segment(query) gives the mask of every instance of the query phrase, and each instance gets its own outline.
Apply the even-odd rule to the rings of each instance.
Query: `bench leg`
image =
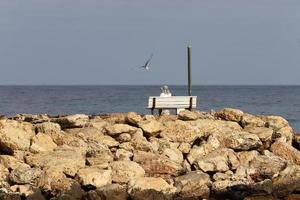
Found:
[[[154,109],[151,109],[151,113],[153,116],[154,112]]]
[[[159,109],[159,115],[163,114],[162,113],[162,109]]]

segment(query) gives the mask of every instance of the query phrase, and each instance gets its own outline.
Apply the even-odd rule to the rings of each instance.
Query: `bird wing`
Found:
[[[153,55],[152,53],[150,57],[146,62],[144,66],[146,66],[144,67],[148,66],[148,65],[150,62],[153,56]]]

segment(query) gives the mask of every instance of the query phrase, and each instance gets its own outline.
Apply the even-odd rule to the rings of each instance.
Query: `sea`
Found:
[[[134,111],[143,114],[150,114],[150,110],[146,109],[149,96],[158,96],[160,93],[160,85],[145,86],[141,85],[137,86],[123,85],[106,85],[104,86],[0,86],[0,115],[14,116],[19,113],[41,114],[46,113],[51,115],[80,113],[91,114],[103,114],[115,112],[125,112]],[[218,110],[225,107],[231,107],[240,109],[245,112],[254,114],[273,115],[279,115],[287,119],[296,132],[300,132],[300,86],[192,86],[192,95],[197,96],[197,110],[203,111]],[[173,96],[183,96],[187,95],[187,86],[175,86],[168,86]]]

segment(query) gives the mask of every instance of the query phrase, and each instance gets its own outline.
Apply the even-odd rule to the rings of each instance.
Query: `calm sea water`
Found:
[[[160,86],[0,86],[0,114],[9,115],[14,115],[18,113],[46,113],[50,114],[73,113],[83,113],[92,114],[135,111],[142,114],[150,112],[145,108],[147,105],[148,96],[160,95]],[[212,109],[217,110],[224,107],[234,107],[253,114],[269,114],[280,115],[286,118],[296,131],[300,132],[300,86],[193,86],[192,94],[198,96],[198,103],[197,108],[201,110],[208,111]],[[186,86],[169,86],[173,95],[186,95]]]

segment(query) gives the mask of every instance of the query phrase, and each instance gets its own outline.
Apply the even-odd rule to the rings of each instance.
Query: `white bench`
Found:
[[[195,108],[196,108],[197,100],[197,96],[176,96],[166,97],[154,96],[150,96],[148,102],[148,109],[152,109],[151,110],[152,115],[154,113],[154,109],[159,109],[159,114],[161,114],[163,108],[164,109],[176,109],[176,112],[177,114],[182,110],[186,109],[191,110]]]

